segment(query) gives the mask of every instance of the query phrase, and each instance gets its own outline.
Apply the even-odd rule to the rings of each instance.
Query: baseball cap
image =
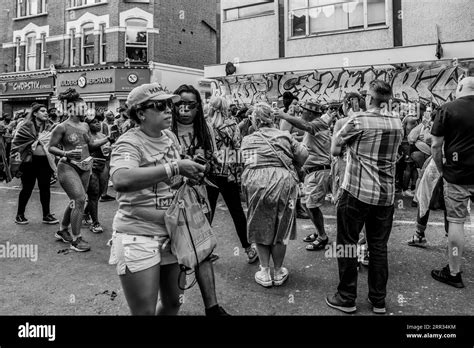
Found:
[[[316,113],[323,113],[323,111],[321,106],[319,103],[311,101],[307,101],[304,105],[301,105],[302,108],[308,111],[310,111]]]
[[[138,105],[147,101],[152,100],[156,101],[165,100],[171,99],[174,104],[180,100],[180,96],[171,93],[165,90],[161,84],[157,83],[153,83],[149,84],[145,84],[135,88],[130,93],[127,99],[127,104],[129,107]]]

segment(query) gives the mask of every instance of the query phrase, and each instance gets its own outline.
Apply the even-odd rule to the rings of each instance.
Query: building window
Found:
[[[70,34],[70,65],[71,67],[75,66],[75,61],[77,52],[76,41],[75,33],[75,29],[71,29]]]
[[[21,71],[20,70],[20,58],[21,52],[20,54],[21,44],[21,38],[17,37],[16,39],[15,60],[15,72]]]
[[[147,62],[148,58],[147,57],[148,44],[147,39],[147,27],[148,21],[141,19],[128,19],[126,22],[126,57],[131,61],[136,61]]]
[[[224,20],[234,20],[253,17],[257,16],[264,15],[274,14],[274,0],[268,0],[266,1],[260,1],[259,3],[250,5],[227,9],[224,10]]]
[[[106,34],[105,32],[106,26],[105,24],[101,24],[100,27],[100,35],[99,39],[100,45],[100,62],[101,64],[105,64],[106,62]]]
[[[355,29],[366,29],[372,26],[386,25],[386,0],[354,0],[350,1],[332,0],[289,0],[290,36],[293,37],[305,36],[322,33]]]
[[[32,16],[47,13],[47,0],[17,0],[17,17]]]
[[[32,33],[27,35],[26,36],[26,46],[25,59],[26,57],[25,66],[25,70],[27,71],[31,71],[36,70],[36,33]]]
[[[82,26],[82,54],[81,65],[90,65],[94,64],[94,48],[95,44],[94,39],[94,23],[88,23]]]
[[[40,69],[44,69],[45,68],[45,64],[46,46],[46,35],[47,34],[43,33],[41,35],[41,50],[40,48],[41,56],[40,65]]]
[[[69,7],[74,7],[85,6],[90,5],[103,3],[107,3],[107,0],[69,0],[68,5],[69,3]]]

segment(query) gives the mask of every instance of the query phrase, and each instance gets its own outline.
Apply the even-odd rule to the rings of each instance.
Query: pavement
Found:
[[[106,230],[103,234],[95,235],[85,228],[82,235],[92,246],[92,251],[85,253],[79,253],[69,250],[67,245],[55,240],[54,234],[59,227],[41,224],[41,210],[38,191],[34,191],[27,208],[26,216],[30,221],[29,225],[19,226],[14,223],[20,183],[16,180],[8,184],[0,184],[0,209],[3,217],[0,221],[0,245],[29,244],[38,247],[37,259],[8,257],[0,259],[2,278],[0,285],[0,315],[129,315],[129,310],[114,266],[108,265],[109,247],[105,245],[111,236],[112,220],[117,207],[117,202],[99,203],[99,219]],[[307,252],[301,239],[315,230],[310,220],[298,220],[298,238],[289,245],[284,265],[290,270],[289,280],[282,287],[266,289],[255,283],[254,275],[258,268],[258,263],[249,265],[245,254],[239,243],[231,218],[224,203],[220,199],[213,227],[218,240],[217,254],[221,257],[214,265],[218,300],[231,315],[310,315],[333,316],[345,315],[325,305],[324,296],[335,293],[338,282],[337,259],[325,256],[325,251]],[[413,235],[416,209],[411,207],[409,198],[397,197],[395,219],[389,243],[389,275],[387,305],[387,315],[472,315],[474,311],[474,235],[472,226],[466,229],[466,245],[463,257],[463,278],[466,288],[457,289],[433,280],[430,275],[432,268],[441,268],[447,264],[446,241],[441,212],[432,212],[427,233],[428,249],[421,249],[407,246],[406,241]],[[204,315],[204,308],[197,284],[185,293],[180,315]],[[367,268],[362,267],[359,274],[358,297],[357,301],[358,311],[355,315],[373,315],[367,303]],[[69,200],[56,183],[52,188],[51,210],[60,219]],[[335,241],[335,207],[328,202],[323,208],[330,242]],[[192,280],[193,276],[188,276],[188,285]]]

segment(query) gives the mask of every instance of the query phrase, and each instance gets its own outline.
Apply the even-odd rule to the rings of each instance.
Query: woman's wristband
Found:
[[[172,175],[175,176],[179,175],[180,174],[178,162],[176,161],[172,161],[170,164],[172,172]]]
[[[166,171],[166,173],[169,179],[171,179],[173,177],[173,173],[171,167],[169,163],[165,163],[167,164],[164,164],[164,167]]]

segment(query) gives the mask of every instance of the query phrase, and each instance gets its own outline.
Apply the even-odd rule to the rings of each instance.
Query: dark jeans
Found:
[[[365,223],[366,229],[366,236],[370,260],[368,273],[369,295],[369,299],[375,304],[385,304],[386,289],[388,274],[387,244],[391,233],[394,211],[394,206],[377,206],[364,203],[360,201],[344,190],[337,207],[337,245],[357,245],[359,235]],[[346,301],[355,301],[357,294],[358,262],[357,255],[343,255],[355,257],[348,257],[338,258],[338,263],[340,283],[339,282],[338,291],[342,299]]]
[[[37,180],[38,180],[38,186],[40,193],[40,200],[44,217],[50,213],[50,180],[53,172],[46,156],[33,156],[32,161],[21,165],[22,177],[21,175],[22,189],[19,195],[19,199],[17,215],[24,215],[28,201],[29,201]]]
[[[244,249],[249,247],[250,245],[247,238],[247,220],[241,204],[239,186],[236,182],[228,182],[227,177],[220,177],[216,176],[211,178],[211,181],[215,183],[218,188],[206,186],[211,210],[211,214],[210,223],[212,224],[213,219],[219,194],[221,193],[232,217],[235,227],[242,246]]]

